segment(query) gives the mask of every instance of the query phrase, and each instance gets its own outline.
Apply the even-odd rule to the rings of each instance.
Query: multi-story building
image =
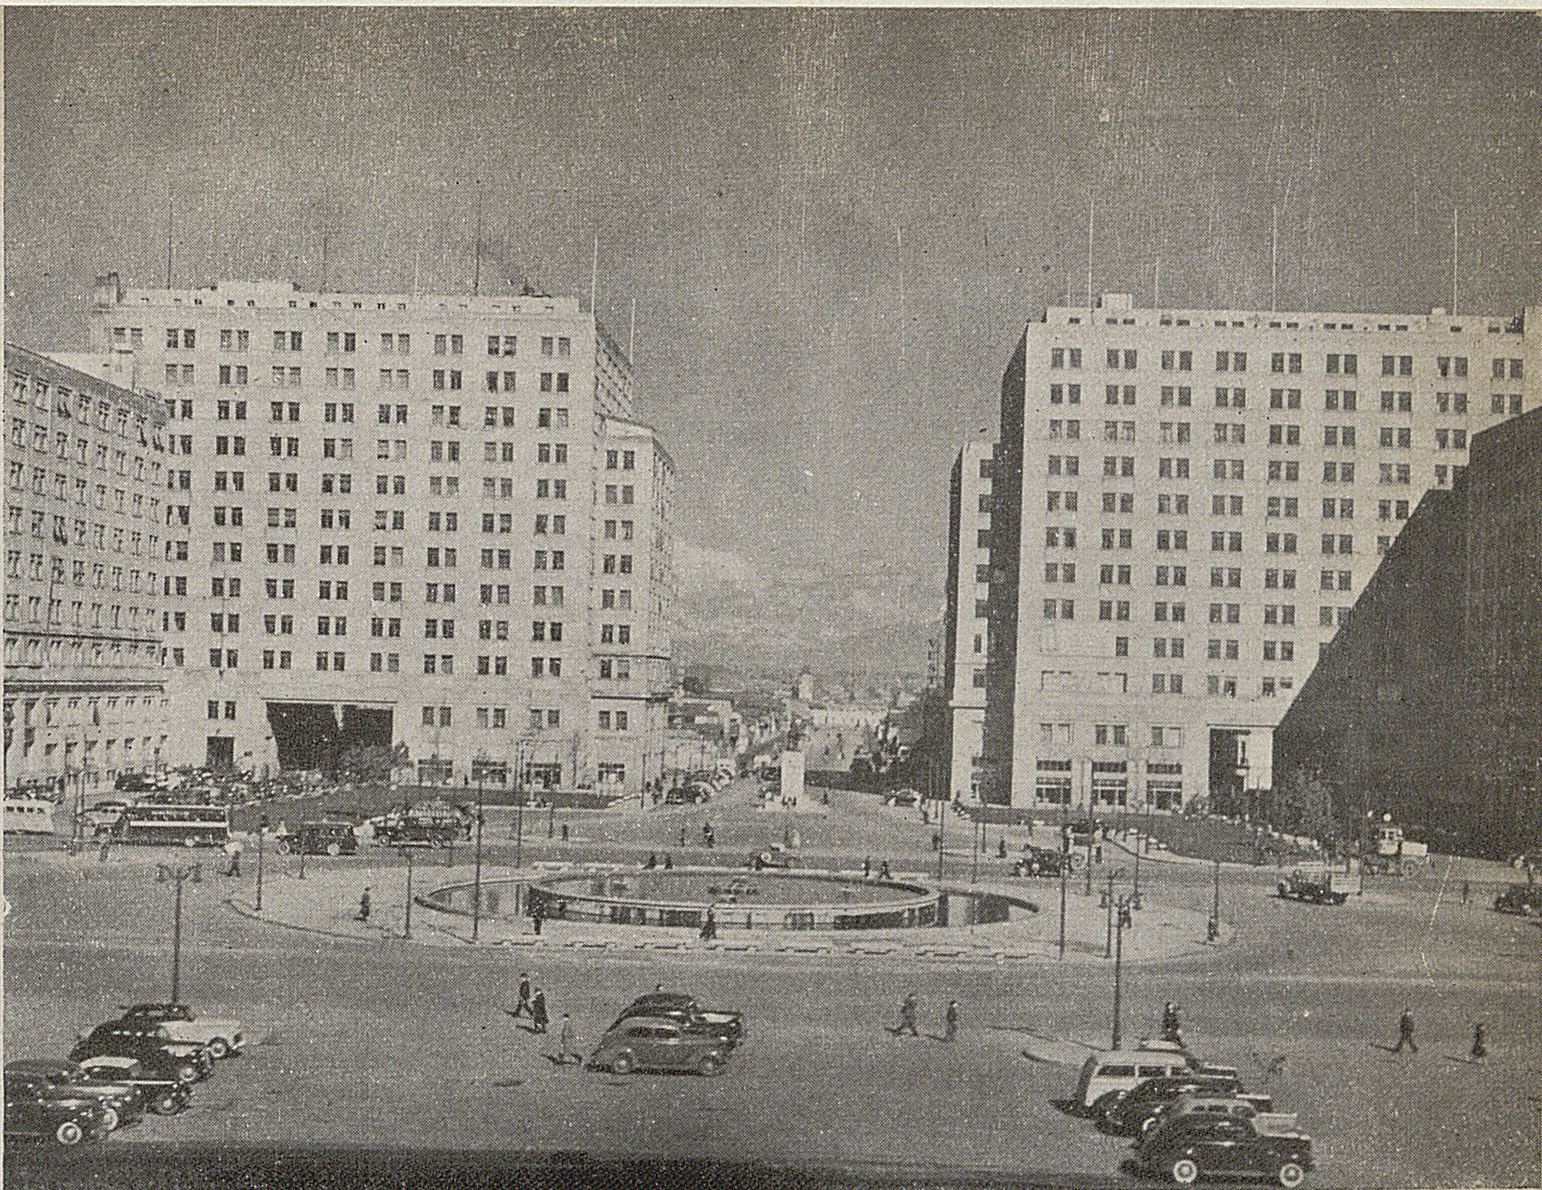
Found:
[[[1315,785],[1327,796],[1341,828],[1352,837],[1386,813],[1426,841],[1466,852],[1505,854],[1534,848],[1542,828],[1542,560],[1542,411],[1535,411],[1483,432],[1472,439],[1470,465],[1450,491],[1429,491],[1354,606],[1353,614],[1278,726],[1276,756],[1282,808],[1288,811]]]
[[[162,453],[164,414],[159,402],[7,343],[5,348],[7,377],[5,648],[5,770],[7,790],[38,789],[79,793],[110,786],[115,773],[154,768],[167,746],[161,649],[165,478]]]
[[[1200,797],[1238,809],[1247,791],[1271,787],[1272,731],[1426,489],[1447,489],[1462,471],[1472,434],[1538,405],[1538,308],[1512,320],[1469,314],[1391,315],[1134,308],[1126,295],[1108,295],[1096,308],[1054,307],[1027,328],[1003,380],[1001,437],[996,451],[985,746],[991,801],[1170,808]]]
[[[978,801],[983,759],[983,727],[985,711],[987,608],[990,563],[992,442],[981,440],[967,442],[956,458],[951,475],[943,685],[948,697],[948,795],[955,800]]]
[[[590,313],[571,297],[308,293],[287,282],[226,282],[191,290],[126,290],[112,274],[99,285],[92,317],[92,350],[132,352],[139,383],[159,387],[169,419],[165,563],[167,685],[173,714],[190,727],[177,737],[175,760],[241,768],[329,766],[358,746],[403,748],[420,781],[457,783],[474,774],[563,786],[600,782],[639,790],[661,748],[668,675],[673,465],[651,430],[635,421],[631,365]]]

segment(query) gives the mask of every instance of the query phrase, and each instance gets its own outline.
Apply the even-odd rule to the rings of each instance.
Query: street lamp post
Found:
[[[1214,861],[1214,876],[1212,912],[1207,931],[1208,941],[1215,941],[1219,933],[1220,876],[1221,866],[1218,856]]]
[[[481,893],[483,808],[483,792],[484,770],[479,764],[477,774],[478,779],[475,830],[475,845],[472,942],[477,941],[479,932]]]
[[[1066,946],[1066,923],[1068,884],[1072,855],[1067,827],[1070,792],[1068,788],[1062,793],[1061,808],[1061,849],[1062,861],[1060,867],[1060,897],[1058,959],[1063,960]]]
[[[1115,906],[1114,985],[1112,1021],[1111,1049],[1119,1050],[1122,1040],[1121,1014],[1122,1002],[1122,936],[1125,929],[1131,927],[1131,905],[1133,894],[1127,894],[1120,897]]]
[[[405,915],[404,938],[410,940],[411,936],[412,907],[413,897],[413,848],[409,846],[404,846],[399,849],[405,854],[407,865],[405,904]]]
[[[977,883],[979,862],[983,839],[983,820],[976,819],[972,823],[972,851],[971,884]]]
[[[183,883],[190,878],[193,883],[201,883],[201,864],[179,866],[158,864],[157,883],[174,882],[173,958],[170,1000],[173,1004],[180,1003],[180,954],[182,929]]]
[[[257,826],[258,842],[257,852],[256,883],[254,906],[255,911],[260,913],[262,909],[264,848],[265,835],[268,825],[268,816],[265,807],[259,817]]]

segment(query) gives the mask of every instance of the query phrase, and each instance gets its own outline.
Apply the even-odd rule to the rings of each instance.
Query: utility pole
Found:
[[[478,940],[481,899],[482,841],[483,816],[483,789],[484,771],[482,766],[478,765],[477,777],[478,777],[475,832],[475,854],[472,939],[473,943]]]
[[[411,936],[411,927],[413,892],[413,847],[404,845],[401,849],[405,854],[407,865],[405,905],[405,917],[404,938],[410,940]]]
[[[256,876],[256,886],[254,904],[255,911],[260,913],[262,909],[264,846],[266,831],[268,827],[268,816],[265,801],[258,822],[258,842]]]

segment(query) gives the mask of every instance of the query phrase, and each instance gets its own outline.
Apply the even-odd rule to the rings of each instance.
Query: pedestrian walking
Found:
[[[534,1033],[545,1034],[548,1030],[549,1016],[544,991],[538,988],[534,992],[530,1006],[533,1028]]]
[[[240,873],[240,857],[242,849],[240,842],[233,839],[225,843],[224,850],[228,860],[225,874],[229,877],[238,877]]]
[[[1471,890],[1470,880],[1464,879],[1462,885],[1462,898],[1463,904],[1469,903]]]
[[[679,830],[679,847],[684,848],[687,844],[687,833],[684,825],[682,825]]]
[[[98,855],[99,862],[106,862],[109,856],[110,837],[104,834],[101,840]]]
[[[515,1009],[510,1014],[516,1018],[531,1012],[531,1003],[532,987],[530,978],[527,973],[521,972],[517,991],[518,999]]]
[[[1173,1002],[1169,1001],[1165,1004],[1163,1012],[1162,1025],[1163,1036],[1165,1040],[1181,1045],[1182,1041],[1181,1028],[1181,1015],[1179,1007]]]
[[[888,860],[881,861],[879,872],[879,879],[886,881],[891,879],[891,872]]]
[[[538,936],[542,934],[543,920],[543,902],[537,901],[532,905],[531,912],[531,916],[533,928],[533,933]]]
[[[672,870],[673,866],[672,859],[669,853],[665,852],[663,859],[663,868],[666,870]]]
[[[870,857],[865,857],[863,863],[863,879],[870,879],[872,875],[872,861]]]
[[[709,906],[704,915],[700,932],[700,936],[703,941],[713,941],[716,937],[716,921],[713,909]]]
[[[569,1014],[564,1012],[561,1017],[557,1055],[558,1065],[567,1065],[570,1056],[575,1063],[582,1064],[583,1056],[577,1047],[574,1027]]]
[[[1396,1044],[1390,1052],[1395,1053],[1401,1052],[1405,1047],[1417,1053],[1418,1047],[1414,1039],[1414,1019],[1409,1010],[1405,1009],[1399,1020],[1398,1026],[1399,1036]]]
[[[959,1020],[959,1009],[956,1001],[950,1000],[947,1006],[945,1017],[944,1040],[950,1042],[955,1041]]]
[[[1485,1025],[1480,1022],[1474,1024],[1472,1045],[1470,1053],[1473,1060],[1480,1061],[1486,1057],[1486,1048]]]
[[[1007,858],[1007,849],[1004,836],[999,839],[998,846],[998,858],[1003,859]]]
[[[362,892],[360,897],[356,920],[363,922],[367,922],[369,918],[371,909],[371,898],[369,886],[366,886]]]
[[[918,1036],[917,1021],[917,1002],[914,994],[907,994],[900,1007],[900,1022],[894,1031],[897,1035],[908,1032],[912,1036]]]

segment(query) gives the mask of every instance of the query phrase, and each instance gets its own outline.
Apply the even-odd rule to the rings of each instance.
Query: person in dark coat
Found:
[[[1482,1061],[1486,1056],[1486,1048],[1485,1025],[1480,1022],[1474,1025],[1472,1045],[1470,1053],[1474,1061]]]
[[[549,1018],[544,990],[536,989],[532,998],[530,1008],[534,1032],[542,1034],[546,1033],[548,1029]]]
[[[950,1001],[947,1006],[945,1017],[944,1041],[955,1041],[959,1022],[959,1009],[956,1001]]]
[[[894,1031],[898,1035],[907,1032],[912,1036],[918,1036],[917,1021],[917,1002],[914,994],[908,994],[900,1006],[900,1023]]]
[[[522,972],[520,978],[518,986],[518,1001],[511,1015],[517,1018],[522,1015],[531,1012],[531,1001],[532,987],[530,979],[527,973]]]
[[[367,885],[361,894],[357,916],[357,920],[361,922],[367,922],[369,918],[371,909],[371,903],[370,890]]]
[[[1398,1041],[1390,1052],[1396,1053],[1401,1052],[1405,1047],[1417,1053],[1418,1047],[1414,1040],[1414,1018],[1406,1008],[1399,1020],[1398,1026],[1399,1032]]]

